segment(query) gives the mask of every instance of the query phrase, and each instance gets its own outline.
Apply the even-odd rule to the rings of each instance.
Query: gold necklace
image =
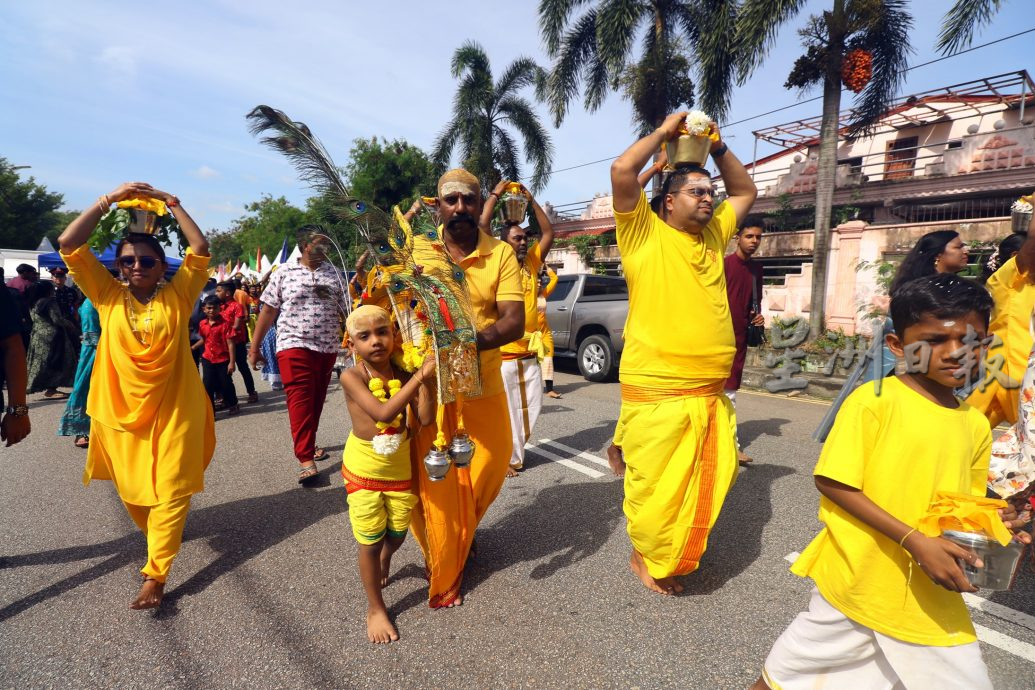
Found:
[[[143,316],[142,322],[138,321],[137,311],[133,303],[134,299],[128,287],[124,286],[123,294],[128,321],[135,338],[138,342],[146,347],[150,345],[153,341],[155,323],[153,305],[156,297],[161,287],[161,283],[158,283],[146,303],[147,308]]]

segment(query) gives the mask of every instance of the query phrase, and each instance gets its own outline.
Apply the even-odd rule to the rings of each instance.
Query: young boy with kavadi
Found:
[[[417,498],[412,489],[407,410],[414,414],[421,425],[433,424],[435,407],[434,382],[435,358],[429,355],[418,371],[408,378],[398,372],[390,360],[396,347],[397,335],[389,313],[379,306],[363,305],[354,309],[345,322],[356,366],[342,370],[340,378],[352,424],[344,452],[342,467],[353,533],[359,544],[359,571],[368,598],[367,631],[369,641],[381,644],[399,640],[399,634],[388,616],[382,593],[387,583],[392,555],[403,543]]]
[[[885,337],[891,352],[907,361],[907,372],[885,380],[879,392],[867,384],[852,392],[839,412],[813,474],[821,495],[819,518],[826,526],[791,567],[792,572],[815,581],[810,603],[777,640],[753,689],[793,690],[818,687],[986,690],[993,688],[961,592],[977,591],[961,569],[958,558],[978,568],[984,565],[975,553],[944,538],[917,531],[937,494],[948,492],[984,499],[992,435],[983,414],[953,396],[963,370],[977,362],[993,302],[982,286],[949,273],[918,278],[901,287],[890,304],[894,331]],[[992,509],[991,519],[1013,528],[1016,511]]]

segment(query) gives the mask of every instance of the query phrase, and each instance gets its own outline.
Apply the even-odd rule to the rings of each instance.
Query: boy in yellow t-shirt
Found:
[[[435,356],[428,356],[419,371],[409,377],[396,371],[390,360],[395,345],[396,333],[388,312],[379,306],[363,305],[353,310],[346,321],[348,336],[357,364],[342,371],[340,378],[352,424],[343,455],[342,469],[354,536],[359,543],[359,571],[368,599],[367,627],[368,639],[375,643],[388,643],[400,638],[388,615],[381,591],[387,582],[392,555],[403,543],[417,497],[412,491],[407,412],[412,407],[422,426],[433,423],[435,397],[431,383],[435,368]]]
[[[930,538],[915,530],[938,491],[984,495],[991,440],[989,426],[981,413],[952,396],[969,353],[980,357],[980,339],[985,337],[993,301],[982,287],[948,273],[913,280],[900,289],[890,307],[895,332],[887,336],[888,346],[897,357],[907,356],[907,373],[885,380],[878,396],[873,386],[863,386],[851,394],[840,411],[813,474],[821,496],[819,518],[826,525],[791,568],[795,574],[813,579],[815,586],[808,610],[798,616],[777,640],[753,689],[791,690],[824,687],[982,690],[992,687],[961,592],[975,591],[955,559],[981,566],[976,554],[943,538]],[[1016,517],[1003,511],[1004,521]]]

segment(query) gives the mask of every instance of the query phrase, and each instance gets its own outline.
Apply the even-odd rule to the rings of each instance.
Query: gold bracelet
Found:
[[[102,215],[108,212],[111,204],[108,196],[105,194],[99,197],[97,203],[102,213]]]
[[[900,547],[904,548],[904,542],[912,533],[918,530],[914,527],[901,538],[898,543]]]

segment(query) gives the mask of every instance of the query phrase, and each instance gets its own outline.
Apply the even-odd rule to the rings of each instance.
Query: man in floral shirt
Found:
[[[316,435],[331,373],[341,341],[341,319],[345,297],[339,272],[326,259],[327,241],[319,225],[305,225],[297,231],[297,242],[302,255],[297,262],[280,266],[272,275],[268,286],[261,296],[262,308],[257,320],[248,356],[249,364],[256,369],[263,361],[259,347],[273,322],[277,323],[276,354],[284,386],[296,458],[301,463],[298,479],[299,483],[309,483],[319,475],[314,461],[328,458],[326,451],[316,448]]]

